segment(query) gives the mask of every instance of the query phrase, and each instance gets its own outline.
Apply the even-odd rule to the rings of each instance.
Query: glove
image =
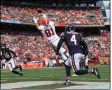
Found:
[[[38,20],[38,18],[35,18],[33,15],[33,20],[36,24]]]

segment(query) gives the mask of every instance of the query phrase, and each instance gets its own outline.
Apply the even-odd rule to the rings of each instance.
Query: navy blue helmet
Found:
[[[10,49],[5,45],[7,44],[0,43],[0,49],[4,50],[8,49],[6,50]]]
[[[68,32],[72,30],[75,30],[75,28],[73,24],[68,24],[67,28],[66,26],[66,31],[68,31]]]
[[[4,44],[0,43],[0,47],[2,48],[6,48],[6,44]]]

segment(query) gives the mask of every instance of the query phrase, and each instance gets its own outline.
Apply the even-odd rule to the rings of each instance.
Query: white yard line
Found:
[[[1,89],[13,89],[13,88],[23,88],[23,87],[40,86],[41,85],[55,84],[56,83],[56,81],[26,81],[27,82],[5,83],[5,84],[1,84]],[[57,82],[58,82],[58,81]]]
[[[56,89],[65,89],[63,90],[68,89],[82,89],[80,90],[85,89],[87,89],[85,90],[90,89],[98,89],[96,90],[101,89],[110,89],[110,83],[108,82],[74,82],[77,84],[84,84],[82,85],[70,86],[71,87],[58,88]]]
[[[1,81],[8,81],[6,80],[0,80]]]
[[[42,85],[57,84],[61,84],[65,82],[63,81],[25,81],[27,82],[23,82],[9,83],[1,84],[1,89],[9,89],[20,88],[27,87],[38,86]],[[79,85],[76,85],[68,87],[69,86],[62,88],[56,88],[59,89],[110,89],[110,83],[108,82],[83,82],[79,81],[81,82],[79,82],[75,81],[71,83],[77,84]]]

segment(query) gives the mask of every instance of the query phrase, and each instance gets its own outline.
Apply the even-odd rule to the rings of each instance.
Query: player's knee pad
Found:
[[[65,65],[66,73],[67,76],[70,76],[70,72],[71,68],[70,66]]]

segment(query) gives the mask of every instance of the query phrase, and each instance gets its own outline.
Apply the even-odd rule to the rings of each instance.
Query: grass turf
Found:
[[[65,76],[66,78],[65,71],[64,67],[51,67],[49,68],[45,68],[29,69],[23,69],[24,76],[19,76],[12,73],[8,70],[1,70],[1,83],[15,82],[30,81],[65,81]],[[100,71],[101,79],[99,79],[94,75],[83,75],[75,77],[76,76],[71,76],[71,80],[74,81],[100,81],[98,82],[105,81],[110,81],[110,65],[102,65],[98,66],[94,66],[89,68],[98,67],[99,73]],[[71,69],[71,74],[73,74],[73,72]]]

